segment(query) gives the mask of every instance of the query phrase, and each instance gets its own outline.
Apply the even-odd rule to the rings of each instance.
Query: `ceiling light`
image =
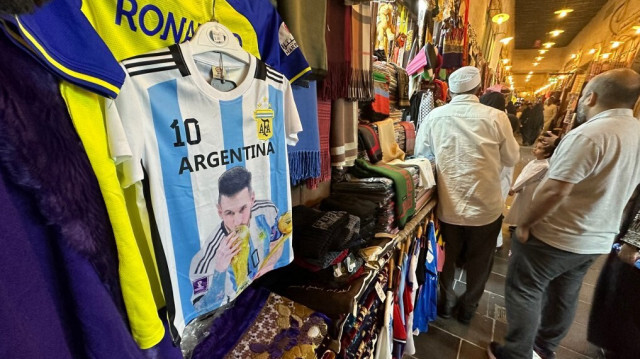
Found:
[[[569,13],[573,12],[575,10],[568,8],[564,8],[566,9],[561,9],[554,12],[554,14],[558,15],[558,17],[562,18],[566,16]]]
[[[533,73],[533,71],[531,71],[527,74],[532,75]]]
[[[588,54],[593,54],[597,51],[595,50],[597,49],[593,48],[589,50]]]
[[[546,53],[547,51],[548,53],[548,50],[542,49],[537,51],[540,53],[538,54],[542,55]]]
[[[612,48],[616,48],[620,46],[623,42],[621,41],[611,41],[611,46]]]
[[[543,44],[544,47],[548,49],[555,45],[555,43],[553,42],[547,42]]]
[[[524,82],[529,82],[529,78],[528,78],[524,80],[526,81]]]
[[[605,54],[601,54],[602,58],[607,59],[610,57],[611,53],[603,53]]]
[[[565,32],[563,31],[565,30],[555,29],[557,30],[550,31],[549,34],[550,34],[554,37],[556,37]]]
[[[502,44],[507,45],[510,41],[514,39],[514,37],[507,37],[505,38],[504,38],[500,40],[499,40]]]
[[[540,65],[539,64],[538,62],[535,62],[531,65],[536,66]]]
[[[562,80],[566,78],[566,76],[564,75],[560,75],[559,77],[558,75],[558,79]]]
[[[570,55],[571,60],[572,59],[574,59],[578,56],[574,53]]]
[[[534,59],[539,62],[540,61],[545,58],[541,56],[539,56]]]
[[[632,27],[635,31],[636,29],[636,34],[640,34],[640,25],[637,25]]]
[[[510,59],[506,58],[504,59],[502,59],[502,63],[506,65],[508,62],[509,64]]]
[[[510,16],[508,14],[504,13],[499,13],[492,17],[492,22],[493,22],[499,25],[509,20]]]

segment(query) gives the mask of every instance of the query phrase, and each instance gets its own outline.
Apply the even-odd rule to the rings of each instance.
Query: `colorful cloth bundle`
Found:
[[[406,153],[406,140],[404,127],[403,127],[398,123],[397,122],[394,126],[394,133],[396,142],[399,146],[401,150]]]
[[[371,112],[365,116],[372,121],[381,120],[388,117],[390,110],[389,87],[389,82],[385,73],[374,70],[373,74],[374,86],[374,100],[371,105]]]
[[[401,229],[415,212],[415,199],[414,184],[410,174],[407,170],[395,166],[383,164],[374,165],[362,160],[356,160],[356,164],[354,168],[354,173],[360,177],[366,177],[383,176],[392,179],[394,183],[396,211],[396,218]]]
[[[380,177],[358,178],[350,176],[348,182],[343,182],[332,184],[332,195],[347,195],[374,202],[377,205],[376,216],[375,232],[392,233],[396,227],[394,198],[393,181],[388,178]]]
[[[409,77],[406,70],[400,67],[396,67],[397,89],[397,108],[405,108],[410,106],[409,97]]]
[[[316,357],[315,351],[323,341],[331,321],[325,315],[262,288],[254,289],[250,287],[240,296],[235,300],[235,305],[224,312],[212,323],[209,336],[195,348],[192,358],[287,358],[292,359],[299,358]],[[236,330],[229,331],[230,326]]]
[[[383,156],[383,162],[387,163],[395,159],[399,159],[404,160],[405,154],[396,142],[393,121],[390,119],[388,119],[383,121],[379,121],[375,123],[378,129],[378,135]]]
[[[411,122],[403,121],[397,124],[402,127],[404,134],[405,141],[404,152],[409,156],[413,156],[414,152],[416,133],[415,125]]]
[[[366,153],[370,162],[372,163],[376,163],[383,159],[382,151],[378,137],[378,135],[371,125],[361,124],[358,127],[358,133],[359,145]]]

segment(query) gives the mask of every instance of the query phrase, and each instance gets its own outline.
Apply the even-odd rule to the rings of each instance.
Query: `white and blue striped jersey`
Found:
[[[282,255],[277,261],[276,268],[290,263],[293,258],[290,236],[282,236],[277,228],[278,216],[291,211],[287,146],[297,143],[297,133],[302,130],[289,82],[284,76],[251,55],[245,77],[231,90],[223,93],[208,83],[207,62],[219,56],[198,55],[195,61],[188,42],[124,60],[122,65],[127,75],[119,96],[114,100],[108,100],[105,108],[110,151],[118,166],[121,183],[125,188],[147,177],[153,212],[166,262],[165,275],[161,274],[174,334],[180,336],[186,324],[193,319],[231,301],[255,278],[261,263],[268,255],[269,245],[284,241]],[[219,199],[218,178],[226,171],[240,165],[252,174],[251,186],[256,196],[251,212],[251,256],[248,261],[249,277],[245,283],[237,283],[230,272],[214,279],[213,266],[221,235],[226,232],[217,207]]]

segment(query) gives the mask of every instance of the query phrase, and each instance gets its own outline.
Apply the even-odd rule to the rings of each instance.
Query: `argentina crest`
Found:
[[[254,112],[253,117],[256,122],[257,135],[258,139],[263,140],[269,140],[273,135],[273,128],[274,112],[269,102],[265,104],[265,103],[258,104],[257,108]]]

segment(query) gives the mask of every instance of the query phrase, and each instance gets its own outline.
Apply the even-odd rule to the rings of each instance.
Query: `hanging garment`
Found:
[[[305,180],[319,177],[321,173],[320,144],[319,140],[318,121],[317,94],[315,81],[309,81],[309,87],[292,85],[293,96],[303,129],[298,135],[298,143],[294,146],[287,146],[291,185],[295,185],[294,186]]]
[[[374,98],[373,82],[371,78],[372,74],[372,52],[371,29],[371,4],[367,3],[360,3],[352,6],[351,33],[351,79],[349,83],[348,98],[355,101],[366,101]]]
[[[319,132],[321,171],[320,176],[316,178],[307,181],[307,188],[317,188],[319,183],[329,180],[331,177],[331,158],[330,151],[331,117],[331,101],[323,100],[318,98],[317,102],[318,106],[318,126]]]
[[[410,256],[407,278],[407,283],[410,293],[409,301],[415,306],[417,296],[418,284],[416,273],[420,251],[420,238],[416,236],[411,253],[411,258]],[[409,355],[414,355],[416,352],[413,331],[415,311],[415,308],[411,308],[414,309],[409,313],[406,324],[407,339],[405,349],[405,353]]]
[[[330,144],[331,148],[331,165],[340,168],[353,166],[355,160],[357,156],[357,134],[358,117],[357,110],[357,102],[341,99],[332,102],[332,106],[331,115],[332,115]]]
[[[432,91],[427,91],[422,94],[422,99],[420,103],[418,117],[414,122],[416,129],[416,133],[419,129],[421,124],[428,115],[435,107],[434,99],[434,95]]]
[[[419,290],[418,297],[416,301],[413,326],[415,335],[428,331],[428,323],[437,318],[437,292],[438,286],[437,271],[438,253],[436,249],[437,244],[433,220],[427,225],[426,237],[426,247],[425,265],[424,269],[426,275],[425,282]]]
[[[82,87],[109,97],[115,97],[125,76],[116,61],[187,40],[193,36],[198,25],[210,21],[213,16],[213,1],[201,0],[187,4],[181,4],[168,0],[142,0],[110,2],[63,0],[54,0],[32,13],[4,19],[15,24],[17,31],[26,41],[37,57],[63,78]],[[229,28],[239,39],[243,47],[253,54],[262,54],[261,58],[293,81],[305,74],[310,68],[295,40],[269,0],[221,0],[215,2],[215,18]],[[156,16],[160,20],[151,28],[149,18]]]
[[[401,121],[398,125],[402,126],[405,137],[405,148],[404,150],[407,156],[412,156],[414,153],[416,133],[415,127],[412,122],[405,121]]]
[[[389,116],[390,109],[389,88],[389,84],[386,73],[374,71],[373,75],[375,94],[375,98],[371,105],[371,113],[366,116],[372,121],[376,121],[384,119]]]
[[[310,65],[314,79],[321,79],[327,75],[328,67],[328,61],[327,40],[320,34],[325,34],[325,30],[327,26],[327,17],[334,14],[328,12],[328,0],[278,0],[278,11],[281,15],[286,23],[285,28],[288,26]],[[333,39],[331,36],[326,39]],[[340,18],[340,13],[336,15]]]
[[[345,6],[342,0],[327,0],[327,22],[325,36],[327,47],[333,51],[327,51],[328,61],[328,70],[326,75],[322,82],[321,94],[322,98],[327,99],[335,100],[339,98],[347,98],[351,79],[351,50],[352,46],[351,42],[352,38],[351,31],[352,8],[349,6]],[[310,17],[315,17],[318,13],[313,13]],[[305,17],[304,22],[308,21],[308,17]],[[316,34],[314,34],[314,42]]]
[[[251,55],[246,76],[233,90],[222,92],[209,85],[198,68],[188,42],[123,61],[128,73],[120,97],[106,104],[106,117],[111,155],[120,166],[122,187],[130,186],[148,176],[152,204],[168,275],[162,278],[166,293],[170,291],[174,302],[168,304],[173,323],[173,338],[178,340],[186,324],[196,317],[230,302],[254,279],[272,269],[286,265],[293,259],[288,218],[291,207],[289,184],[280,180],[288,177],[286,145],[294,145],[301,127],[291,88],[285,77]],[[240,253],[230,260],[220,255],[233,230],[242,242]],[[217,55],[210,52],[198,55],[200,59],[212,61]],[[240,219],[227,213],[236,213],[241,210],[251,214]],[[146,65],[153,57],[165,60],[154,65]],[[260,178],[252,180],[252,174],[259,174]]]

